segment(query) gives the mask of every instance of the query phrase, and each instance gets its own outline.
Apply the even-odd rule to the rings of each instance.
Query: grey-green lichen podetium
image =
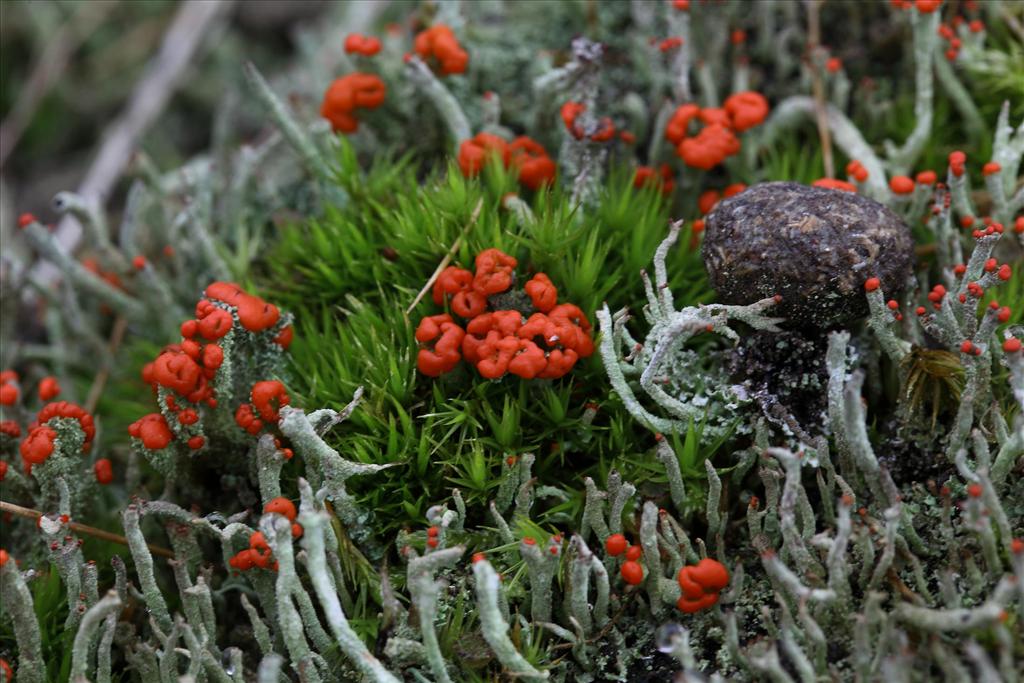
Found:
[[[902,288],[913,267],[913,239],[909,228],[899,216],[881,204],[858,194],[788,182],[770,182],[756,185],[719,203],[707,218],[702,254],[711,284],[724,304],[748,304],[779,294],[783,302],[772,312],[787,319],[789,327],[833,328],[863,317],[869,312],[862,285],[870,277],[879,277],[885,291],[894,297]]]

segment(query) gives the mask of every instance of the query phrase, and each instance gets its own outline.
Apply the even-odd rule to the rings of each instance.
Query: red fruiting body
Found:
[[[458,157],[458,164],[464,176],[472,177],[478,174],[491,156],[498,158],[503,166],[507,166],[511,157],[507,142],[496,135],[485,133],[479,133],[473,138],[462,142],[459,148]]]
[[[853,178],[858,182],[865,182],[869,176],[868,172],[859,160],[852,160],[847,164],[846,169],[847,175]]]
[[[962,342],[960,347],[960,351],[965,354],[973,354],[975,348],[973,344],[970,340],[966,340]]]
[[[286,498],[282,497],[277,497],[268,502],[264,507],[264,513],[275,513],[283,515],[290,521],[294,521],[297,514],[296,508],[292,502]]]
[[[1021,350],[1022,346],[1021,340],[1015,337],[1010,337],[1004,341],[1002,347],[1004,352],[1009,353],[1013,353],[1017,352]]]
[[[460,351],[465,333],[463,329],[453,322],[448,314],[440,314],[422,319],[415,333],[416,340],[422,344],[429,344],[433,341],[433,348],[421,348],[417,357],[417,368],[424,374],[431,377],[436,377],[453,369],[461,359]]]
[[[345,52],[350,54],[355,53],[360,54],[367,57],[376,55],[381,50],[381,44],[379,39],[371,36],[367,36],[357,33],[351,33],[346,36],[344,43]]]
[[[983,165],[982,172],[984,176],[992,175],[1001,172],[1001,166],[998,162],[990,161]]]
[[[865,281],[864,286],[865,291],[869,292],[876,291],[880,286],[880,279],[876,277],[872,277]]]
[[[473,282],[474,289],[488,296],[503,292],[511,286],[513,269],[517,266],[517,260],[497,249],[491,248],[478,254],[475,261],[476,271]]]
[[[486,555],[482,552],[474,553],[471,560],[473,564],[486,560]]]
[[[520,136],[511,142],[508,147],[510,156],[509,163],[510,167],[517,169],[520,182],[533,191],[554,181],[557,170],[556,164],[548,155],[543,146],[526,136]]]
[[[586,106],[580,102],[568,101],[563,104],[560,110],[560,115],[567,130],[571,134],[578,140],[582,139],[584,134],[582,129],[576,123],[576,119],[586,110]]]
[[[144,256],[138,255],[133,258],[132,263],[134,269],[138,271],[143,270],[146,266],[147,261]]]
[[[550,312],[555,306],[557,302],[557,290],[546,274],[542,273],[538,273],[524,286],[524,290],[529,297],[534,307],[539,311],[546,313]]]
[[[725,187],[723,191],[723,197],[726,198],[732,197],[743,192],[747,187],[747,185],[743,183],[734,183]]]
[[[199,434],[188,439],[187,445],[190,449],[195,450],[202,448],[205,443],[205,438]]]
[[[141,440],[144,447],[149,450],[159,450],[168,446],[173,438],[172,433],[163,415],[159,413],[152,413],[144,416],[129,426],[128,431],[130,436]]]
[[[975,483],[971,483],[973,484],[968,485],[967,490],[968,496],[972,498],[981,498],[983,491],[982,485]]]
[[[577,360],[591,355],[594,350],[590,324],[577,306],[557,303],[557,290],[545,274],[539,273],[525,285],[524,290],[537,312],[524,321],[523,314],[516,310],[487,311],[488,298],[506,292],[513,284],[516,259],[496,249],[488,249],[476,256],[475,273],[453,266],[442,271],[434,285],[433,300],[440,305],[450,295],[452,311],[468,320],[465,330],[446,313],[422,318],[416,332],[416,339],[422,346],[416,359],[420,371],[429,376],[438,376],[453,369],[463,357],[486,379],[498,379],[508,372],[525,379],[560,377],[572,369]]]
[[[642,557],[643,551],[641,545],[632,545],[626,550],[625,555],[626,559],[632,561],[638,561]]]
[[[425,59],[433,57],[437,62],[442,75],[465,73],[468,64],[469,56],[457,41],[451,29],[443,24],[436,24],[415,36],[414,47],[415,52]]]
[[[643,580],[643,566],[635,561],[630,560],[623,563],[620,569],[620,573],[623,579],[627,584],[634,585],[639,585]]]
[[[1004,264],[999,267],[997,273],[997,277],[1001,280],[1006,281],[1010,279],[1012,275],[1012,270],[1010,264]]]
[[[913,179],[903,175],[899,176],[894,176],[890,181],[890,187],[893,192],[899,195],[907,195],[913,193],[915,184]]]
[[[44,401],[50,401],[61,393],[61,389],[58,382],[55,377],[47,376],[41,380],[38,387],[39,398]]]
[[[215,282],[208,286],[205,291],[205,296],[212,300],[220,301],[235,307],[239,321],[246,330],[253,332],[259,332],[273,327],[278,321],[281,313],[277,307],[256,296],[249,294],[233,283]]]
[[[274,342],[286,350],[288,349],[293,340],[294,333],[291,325],[288,325],[280,330],[277,336],[274,338]]]
[[[723,108],[729,115],[732,129],[738,132],[743,132],[763,123],[768,114],[769,106],[766,98],[759,93],[752,91],[744,91],[730,95],[723,104]]]
[[[954,151],[949,154],[948,160],[950,169],[954,176],[958,177],[962,176],[965,171],[966,154],[961,151]]]
[[[827,60],[825,67],[829,73],[836,73],[842,69],[842,63],[840,59],[836,57],[832,57]]]
[[[942,0],[916,0],[915,5],[918,11],[924,14],[935,12],[941,6]]]
[[[373,109],[378,107],[384,102],[386,95],[386,85],[377,75],[362,73],[353,73],[334,80],[325,93],[320,110],[321,116],[329,121],[334,132],[351,133],[358,129],[359,121],[355,115],[356,108]]]
[[[634,187],[638,188],[649,187],[655,187],[661,192],[663,196],[670,196],[674,190],[674,176],[671,167],[667,164],[662,164],[657,171],[654,167],[646,166],[638,166],[635,172],[633,183]]]
[[[436,526],[430,526],[427,531],[427,535],[432,538],[438,536],[439,532],[439,528]]]
[[[857,189],[854,185],[848,182],[831,178],[821,178],[813,182],[811,186],[819,187],[841,191],[856,193]]]
[[[276,422],[279,418],[279,409],[290,404],[290,398],[283,384],[276,380],[259,381],[253,385],[251,392],[252,405],[265,422]]]
[[[243,403],[236,409],[235,416],[235,422],[244,430],[253,435],[257,434],[263,429],[263,422],[256,418],[251,405],[247,403]]]
[[[155,381],[160,385],[179,395],[189,395],[199,387],[201,380],[202,368],[179,347],[177,349],[164,351],[154,362],[152,371]]]
[[[628,542],[624,535],[620,534],[615,534],[608,536],[605,542],[605,547],[608,554],[612,556],[618,556],[625,552],[629,546]]]
[[[659,50],[662,52],[667,52],[678,47],[682,46],[684,41],[681,37],[670,37],[661,41],[659,45]]]
[[[698,208],[701,214],[708,214],[720,200],[720,195],[718,191],[714,190],[707,190],[702,192],[698,198]]]
[[[17,422],[10,420],[0,421],[0,433],[14,438],[20,437],[21,433],[21,429]]]
[[[673,114],[666,127],[665,132],[665,137],[675,145],[679,145],[688,135],[688,128],[691,121],[698,117],[700,111],[700,107],[694,104],[685,104],[678,107]]]
[[[94,471],[97,482],[103,485],[109,485],[113,480],[113,473],[112,464],[109,459],[104,458],[97,460],[94,464]]]
[[[0,405],[14,405],[18,400],[20,392],[15,384],[16,379],[5,379],[0,382]]]
[[[198,332],[206,339],[213,341],[219,339],[227,334],[231,330],[234,321],[230,313],[223,309],[218,307],[211,307],[198,323],[197,328]]]
[[[713,559],[704,558],[697,565],[682,567],[677,575],[677,581],[682,591],[682,595],[677,603],[677,607],[683,612],[692,613],[711,606],[717,602],[719,592],[727,586],[729,581],[729,574],[725,566]]]
[[[937,180],[937,175],[934,171],[929,170],[918,173],[915,178],[916,183],[923,185],[933,185]]]
[[[708,171],[722,163],[726,158],[739,152],[741,145],[731,130],[720,124],[706,125],[695,137],[688,137],[681,142],[677,149],[677,153],[688,166]]]
[[[28,464],[42,464],[54,450],[54,442],[57,437],[56,431],[46,426],[37,426],[30,431],[19,447],[22,459]]]

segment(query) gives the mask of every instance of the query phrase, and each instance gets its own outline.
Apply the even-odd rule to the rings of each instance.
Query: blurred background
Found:
[[[252,60],[282,94],[287,92],[302,121],[316,118],[323,89],[346,63],[341,44],[347,32],[378,32],[386,24],[399,24],[410,40],[425,3],[401,0],[4,0],[0,4],[0,245],[17,249],[10,237],[18,214],[29,211],[45,223],[56,220],[49,203],[58,190],[75,190],[88,197],[100,197],[116,223],[130,176],[176,168],[197,154],[235,149],[268,133],[267,120],[244,82],[242,64]],[[822,5],[823,42],[843,61],[862,99],[880,84],[911,100],[912,82],[897,82],[893,67],[909,40],[905,24],[895,21],[887,0],[833,0]],[[990,127],[1003,99],[1010,99],[1015,119],[1024,114],[1024,3],[985,3],[951,0],[945,10],[950,17],[965,7],[988,20],[990,50],[985,59],[962,65],[964,85],[979,107],[982,121]],[[503,42],[517,44],[530,29],[546,39],[532,42],[564,50],[566,37],[586,31],[597,0],[495,2],[491,0],[466,0],[459,11],[473,13],[479,26],[477,40],[485,36],[498,53]],[[935,133],[987,145],[987,135],[943,124]],[[512,86],[525,74],[513,73],[501,79],[509,98],[526,92]],[[487,35],[486,20],[501,16],[503,20]],[[940,101],[939,113],[951,107]]]
[[[136,146],[158,169],[170,169],[218,143],[230,146],[258,137],[266,124],[263,115],[248,99],[241,72],[244,61],[253,61],[264,73],[281,76],[297,56],[314,58],[326,68],[341,55],[341,27],[368,27],[378,21],[386,3],[376,1],[330,2],[326,0],[253,1],[213,0],[5,0],[0,3],[0,205],[7,233],[13,216],[30,211],[46,223],[56,218],[49,204],[56,191],[89,188],[107,196],[107,207],[119,207],[117,194],[124,191],[123,175],[140,172]],[[320,35],[329,29],[339,36],[334,41]],[[293,102],[297,106],[318,107],[319,102]]]

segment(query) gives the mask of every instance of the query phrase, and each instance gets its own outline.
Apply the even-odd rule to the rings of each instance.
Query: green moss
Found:
[[[536,271],[546,272],[559,289],[560,300],[579,304],[593,323],[593,311],[606,300],[614,309],[636,301],[636,291],[618,283],[635,281],[668,228],[669,209],[654,192],[634,190],[628,172],[613,173],[597,211],[582,219],[560,189],[537,193],[529,199],[536,220],[522,223],[500,205],[504,194],[514,189],[514,180],[492,167],[479,179],[467,180],[453,167],[416,182],[409,159],[377,160],[365,174],[357,169],[351,148],[342,143],[337,177],[354,200],[347,208],[328,207],[321,218],[286,228],[262,269],[267,298],[296,313],[296,336],[292,348],[292,390],[304,405],[344,405],[358,386],[366,388],[365,405],[331,436],[341,452],[364,462],[391,462],[403,465],[380,474],[360,492],[363,505],[374,511],[384,536],[405,525],[422,525],[425,508],[447,497],[453,485],[461,489],[471,510],[483,511],[493,494],[505,453],[535,452],[538,483],[581,488],[584,476],[603,478],[612,467],[627,470],[630,478],[643,481],[660,474],[648,465],[651,436],[632,422],[608,387],[596,353],[559,381],[524,381],[514,377],[488,382],[466,366],[435,380],[417,373],[414,329],[421,317],[440,312],[428,294],[409,315],[404,313],[467,224],[478,202],[482,209],[457,250],[453,263],[471,267],[476,253],[493,246],[517,256],[520,282]],[[682,306],[712,300],[699,254],[687,237],[671,259],[672,288]],[[581,499],[555,512],[556,518],[580,511]],[[589,402],[600,406],[592,425],[583,417]]]

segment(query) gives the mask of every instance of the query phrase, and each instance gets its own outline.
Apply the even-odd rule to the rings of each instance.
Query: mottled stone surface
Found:
[[[721,201],[707,217],[702,253],[711,283],[723,303],[748,304],[778,293],[784,298],[776,313],[787,318],[789,327],[834,328],[866,315],[868,308],[862,284],[870,277],[879,277],[887,298],[898,294],[913,266],[913,242],[909,227],[892,211],[875,201],[853,193],[784,182],[758,184],[733,197]]]

